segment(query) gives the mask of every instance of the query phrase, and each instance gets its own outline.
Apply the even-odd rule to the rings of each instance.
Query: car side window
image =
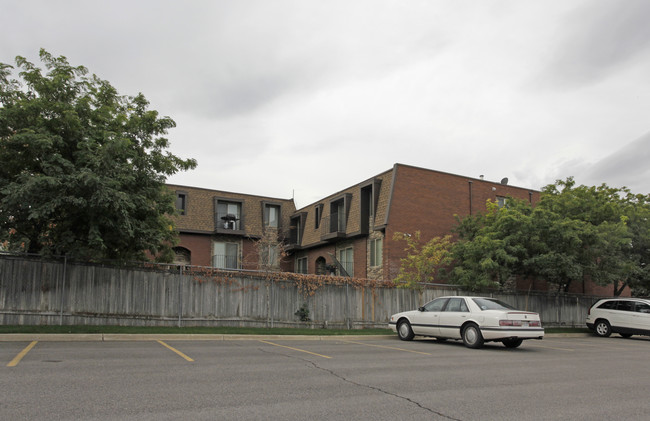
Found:
[[[616,309],[622,311],[633,311],[634,305],[635,304],[631,301],[619,301]]]
[[[442,310],[448,299],[446,298],[439,298],[441,299],[436,299],[428,303],[424,306],[424,311],[434,311],[438,312]]]
[[[646,313],[650,313],[650,304],[649,304],[642,302],[636,302],[635,307],[635,312]]]
[[[607,301],[603,303],[597,308],[604,309],[616,309],[617,303],[617,301]]]
[[[450,298],[447,305],[445,309],[446,312],[465,312],[469,311],[464,299],[460,298]]]

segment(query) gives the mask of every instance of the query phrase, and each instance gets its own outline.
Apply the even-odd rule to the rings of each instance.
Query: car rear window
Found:
[[[515,308],[506,303],[496,299],[480,298],[474,298],[473,301],[478,305],[481,310],[514,310]]]

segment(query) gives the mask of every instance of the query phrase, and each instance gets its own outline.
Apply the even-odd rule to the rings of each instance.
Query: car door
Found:
[[[446,303],[449,298],[443,297],[433,300],[418,309],[418,312],[413,316],[412,325],[412,329],[415,334],[427,336],[433,336],[435,337],[440,335],[439,322],[440,314]]]
[[[612,320],[609,321],[615,332],[628,333],[633,327],[635,318],[634,315],[634,301],[620,300],[617,304],[616,310],[612,311]]]
[[[648,335],[650,334],[650,304],[642,301],[637,301],[635,304],[633,316],[633,327],[635,331],[641,334]]]
[[[459,298],[450,298],[442,312],[441,311],[439,319],[440,331],[440,336],[448,338],[461,339],[460,328],[465,321],[466,321],[469,314],[469,309],[464,298],[457,297]]]

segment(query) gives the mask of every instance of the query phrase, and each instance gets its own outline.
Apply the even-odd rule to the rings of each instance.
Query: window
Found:
[[[187,194],[184,192],[176,192],[176,197],[175,206],[178,211],[179,211],[179,215],[186,215]]]
[[[296,270],[295,268],[296,273],[307,274],[308,272],[308,267],[307,265],[308,261],[307,257],[301,257],[296,260]]]
[[[239,230],[241,225],[241,202],[231,202],[222,200],[218,200],[217,205],[217,220],[218,228],[221,228],[233,230]]]
[[[636,312],[645,313],[650,313],[650,304],[649,304],[642,302],[636,302],[635,306],[635,310]]]
[[[597,308],[608,309],[616,309],[617,303],[617,301],[607,301],[603,303]]]
[[[266,204],[264,208],[264,223],[265,227],[275,228],[279,228],[280,212],[280,205],[274,205]]]
[[[499,208],[503,208],[507,203],[507,197],[497,196],[496,201],[497,199],[497,204]]]
[[[224,269],[239,269],[239,247],[237,243],[218,242],[214,242],[212,261],[213,267]]]
[[[619,301],[616,309],[622,311],[633,311],[634,303],[631,301]]]
[[[323,204],[318,204],[320,205],[316,205],[314,209],[315,221],[315,229],[317,229],[319,228],[323,210]]]
[[[450,298],[447,305],[445,309],[446,312],[469,312],[469,310],[466,303],[464,299],[460,298]]]
[[[354,274],[353,247],[347,247],[349,248],[342,249],[338,251],[338,259],[340,263],[343,267],[349,276],[352,277]],[[346,276],[342,272],[340,275]]]
[[[481,310],[514,310],[514,307],[508,304],[503,302],[496,299],[488,298],[474,298],[473,301],[478,305]]]
[[[442,309],[448,300],[448,298],[438,298],[424,305],[423,307],[423,311],[429,311],[427,312],[436,311],[442,311]]]
[[[278,268],[280,262],[278,248],[277,246],[269,245],[265,245],[260,248],[260,265],[264,268]]]
[[[346,228],[346,221],[344,207],[344,203],[343,201],[339,201],[336,206],[337,224],[337,231],[340,232],[345,232]]]
[[[370,267],[382,266],[383,239],[371,239],[370,242]]]

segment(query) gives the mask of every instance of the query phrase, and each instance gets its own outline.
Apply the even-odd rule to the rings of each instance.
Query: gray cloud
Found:
[[[648,56],[650,52],[650,2],[643,0],[626,0],[624,1],[606,1],[602,2],[588,1],[577,8],[567,17],[562,27],[562,32],[558,34],[551,62],[546,71],[561,87],[581,86],[597,82],[620,70],[624,66],[640,56]]]
[[[593,182],[633,186],[632,181],[648,180],[645,161],[614,159],[620,146],[650,130],[647,115],[650,103],[648,27],[649,2],[600,0],[550,0],[542,2],[502,0],[448,0],[399,2],[392,0],[283,0],[199,1],[154,0],[95,2],[83,0],[2,0],[0,19],[0,62],[12,62],[15,55],[24,55],[36,62],[39,47],[83,65],[125,94],[144,93],[154,109],[173,118],[179,125],[168,134],[175,154],[200,160],[197,170],[176,175],[169,182],[285,197],[294,189],[299,206],[388,169],[397,162],[498,181],[507,175],[513,185],[537,189],[560,178],[594,174]],[[650,180],[637,189],[650,191]]]
[[[647,134],[626,145],[589,167],[581,176],[590,184],[598,185],[605,183],[613,187],[621,187],[625,186],[631,189],[633,193],[650,194],[650,189],[646,181],[650,179],[650,133]]]

